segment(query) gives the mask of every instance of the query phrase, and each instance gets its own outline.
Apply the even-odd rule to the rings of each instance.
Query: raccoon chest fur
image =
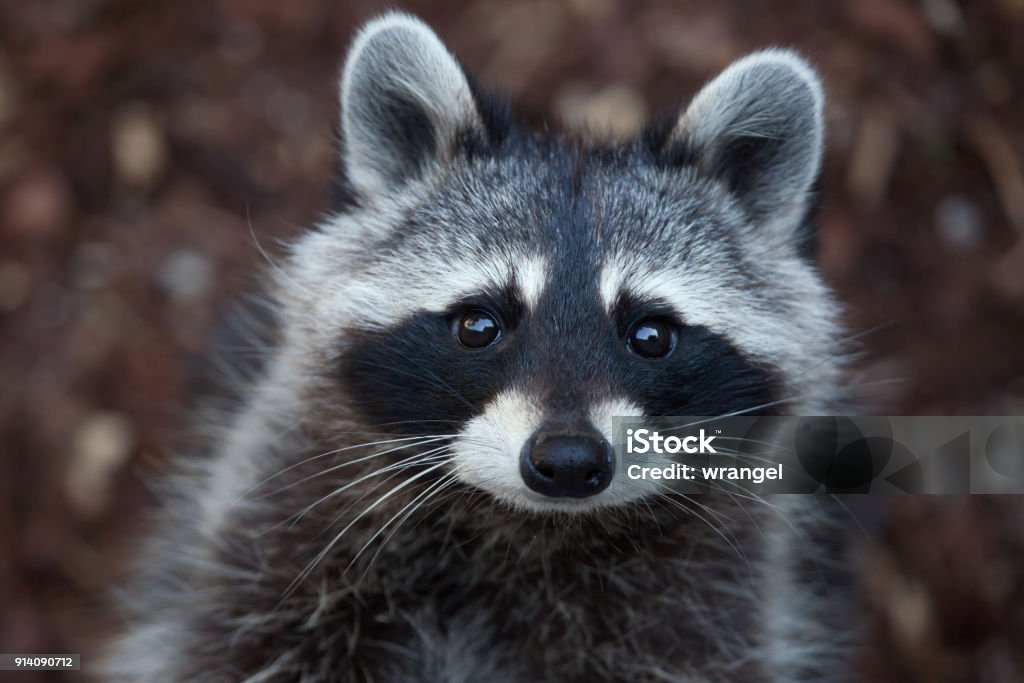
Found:
[[[292,582],[303,567],[289,559],[308,531],[300,524],[263,543],[284,549],[280,556],[256,554],[239,564],[241,539],[218,561],[239,575],[260,579],[220,588],[246,610],[235,618],[253,623],[253,631],[238,630],[235,620],[222,618],[230,604],[208,605],[210,622],[197,629],[218,642],[230,638],[236,657],[259,661],[268,649],[291,643],[297,664],[323,666],[323,680],[538,681],[647,680],[762,680],[774,633],[765,606],[779,597],[784,597],[790,618],[797,618],[800,602],[814,597],[791,589],[786,596],[773,596],[767,591],[784,589],[767,573],[779,571],[766,556],[763,533],[781,545],[793,540],[768,517],[748,510],[762,525],[756,541],[749,528],[719,528],[727,540],[670,510],[650,511],[644,518],[554,524],[540,516],[518,517],[486,505],[431,511],[413,520],[378,548],[374,544],[377,527],[389,518],[382,513],[352,535],[297,589]],[[721,515],[742,514],[742,505],[718,510]],[[311,531],[310,544],[327,542]],[[257,520],[246,520],[247,528],[259,527]]]

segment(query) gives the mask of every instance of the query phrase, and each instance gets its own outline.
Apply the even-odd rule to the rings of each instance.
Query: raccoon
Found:
[[[843,366],[838,307],[812,262],[809,210],[823,151],[823,89],[812,67],[791,51],[772,49],[741,58],[703,88],[686,108],[625,143],[594,143],[579,135],[528,130],[474,82],[431,30],[412,15],[390,13],[366,23],[352,43],[340,81],[340,174],[335,211],[293,243],[272,276],[278,331],[273,353],[207,458],[191,460],[175,484],[127,593],[128,625],[110,650],[107,681],[267,682],[806,681],[843,680],[852,631],[820,568],[833,560],[834,515],[820,499],[807,497],[677,496],[620,475],[611,446],[611,418],[632,416],[826,413],[835,406]]]

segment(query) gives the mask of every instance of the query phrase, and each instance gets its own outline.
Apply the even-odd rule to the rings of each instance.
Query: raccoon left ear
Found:
[[[676,124],[669,138],[667,151],[684,157],[708,175],[723,180],[738,198],[754,223],[775,226],[790,236],[797,230],[805,211],[809,193],[819,174],[823,149],[823,90],[816,72],[796,53],[784,50],[764,50],[736,61],[700,91]]]
[[[350,48],[340,87],[342,160],[346,179],[355,189],[372,194],[394,189],[446,161],[453,151],[460,135],[481,132],[482,124],[467,78],[458,63],[428,26],[412,15],[391,11],[365,25]]]

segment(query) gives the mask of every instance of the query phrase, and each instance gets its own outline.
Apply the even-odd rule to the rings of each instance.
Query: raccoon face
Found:
[[[612,416],[811,412],[823,409],[836,383],[836,307],[801,247],[809,192],[818,174],[822,147],[822,92],[816,75],[798,56],[771,50],[741,59],[703,89],[686,110],[668,125],[621,146],[595,148],[571,139],[522,133],[477,93],[456,61],[426,26],[407,15],[391,14],[368,24],[352,46],[341,84],[342,167],[347,206],[298,244],[283,286],[297,345],[329,374],[324,380],[366,428],[449,439],[455,456],[450,466],[461,480],[521,509],[577,511],[626,503],[651,492],[617,475],[610,434]]]

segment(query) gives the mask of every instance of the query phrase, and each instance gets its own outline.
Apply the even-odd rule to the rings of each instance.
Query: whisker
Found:
[[[406,470],[433,464],[450,460],[449,451],[442,447],[432,451],[424,457],[407,463],[399,467],[389,467],[385,470],[372,473],[375,477],[383,473],[388,475],[371,486],[357,498],[346,506],[338,513],[318,536],[328,532],[331,527],[338,523],[357,508],[361,503],[372,495],[383,486],[392,481]]]
[[[308,513],[321,504],[343,493],[354,486],[377,476],[390,472],[396,472],[419,464],[431,456],[444,450],[448,446],[441,447],[417,454],[373,471],[345,484],[322,497],[299,512],[292,522],[292,528]]]
[[[363,572],[362,576],[366,575],[377,558],[397,531],[411,515],[424,506],[429,500],[457,483],[457,477],[453,473],[449,473],[429,486],[415,498],[407,504],[386,522],[367,540],[359,551],[354,556],[346,568],[346,572],[353,567],[362,554],[382,532],[401,515],[397,522],[385,538],[380,543],[378,549],[371,558]]]
[[[660,482],[656,482],[659,486],[668,490],[671,495],[659,491],[655,491],[656,501],[673,505],[687,514],[692,515],[701,521],[708,528],[720,537],[745,565],[749,574],[753,575],[753,570],[745,551],[740,546],[739,541],[731,531],[727,535],[718,526],[695,510],[676,499],[676,495],[687,502],[700,507],[714,517],[725,520],[732,521],[729,517],[725,516],[698,502],[691,497],[672,490]]]
[[[383,495],[358,515],[342,529],[290,584],[283,595],[283,599],[287,599],[294,591],[312,572],[354,525],[366,515],[396,493],[439,468],[445,466],[446,462],[441,462],[426,469],[394,487],[387,493]]]
[[[245,498],[259,488],[275,478],[284,474],[296,468],[322,458],[341,453],[350,450],[407,441],[418,441],[422,443],[413,443],[406,446],[372,454],[352,461],[348,461],[339,467],[360,462],[404,448],[412,447],[441,439],[454,437],[456,435],[435,435],[430,437],[414,436],[396,438],[378,441],[356,444],[324,452],[292,464],[271,475],[255,485],[242,494],[239,498]],[[295,483],[302,483],[309,479],[304,479]]]
[[[291,488],[295,486],[337,471],[349,466],[398,451],[423,446],[440,441],[443,441],[455,435],[442,435],[423,439],[415,443],[403,445],[367,455],[359,458],[334,465],[318,471],[299,480],[288,484],[275,491],[275,494]]]

